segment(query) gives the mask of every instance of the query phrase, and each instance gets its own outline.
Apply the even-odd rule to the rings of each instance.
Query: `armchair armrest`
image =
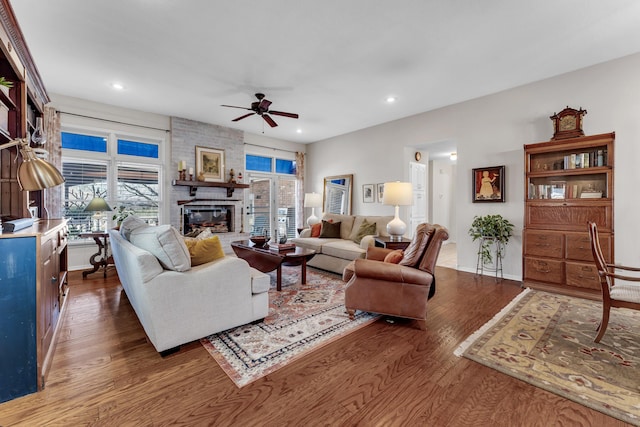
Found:
[[[304,238],[312,237],[311,236],[311,228],[305,228],[300,232],[299,237]]]
[[[358,277],[391,282],[405,283],[428,286],[433,282],[433,276],[427,272],[411,267],[377,261],[366,259],[356,259],[354,266],[354,275]]]
[[[366,259],[371,260],[379,261],[383,261],[387,254],[393,251],[390,249],[380,247],[372,246],[371,246],[367,248]]]

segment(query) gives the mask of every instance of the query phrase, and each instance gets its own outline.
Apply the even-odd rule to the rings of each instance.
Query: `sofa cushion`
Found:
[[[169,225],[150,226],[146,225],[145,227],[138,227],[130,233],[129,241],[134,245],[151,253],[155,256],[165,269],[177,271],[188,271],[191,267],[190,254],[184,241],[176,229]]]
[[[348,260],[353,260],[359,258],[364,258],[366,254],[366,250],[362,248],[351,240],[344,240],[340,239],[322,244],[322,253],[326,255]]]
[[[340,234],[340,238],[345,239],[349,239],[350,234],[351,235],[354,222],[354,216],[348,215],[343,215],[327,213],[324,214],[322,219],[327,221],[331,221],[334,223],[339,222],[341,223]]]
[[[223,257],[225,256],[223,249],[218,236],[214,236],[204,239],[185,239],[185,243],[190,254],[191,262],[191,266],[195,266],[207,263]]]
[[[403,259],[398,264],[412,267],[416,267],[420,261],[426,247],[434,230],[433,226],[429,227],[428,224],[423,223],[418,226],[412,241],[406,249],[405,248]]]
[[[355,216],[351,236],[352,241],[354,235],[361,226],[364,221],[366,221],[369,223],[376,223],[376,233],[372,233],[377,236],[388,236],[386,229],[387,224],[395,217],[392,216]]]
[[[310,237],[319,237],[321,232],[322,227],[322,223],[316,223],[318,224],[314,224],[311,226]]]
[[[376,230],[377,226],[375,222],[370,223],[365,219],[361,224],[357,231],[354,225],[355,233],[352,233],[351,237],[354,242],[360,244],[364,236],[371,235],[376,235]]]
[[[300,237],[291,239],[291,241],[300,247],[313,250],[317,253],[321,253],[323,245],[330,242],[335,241],[339,241],[339,239],[325,239],[306,237],[307,238]]]
[[[403,259],[404,255],[404,251],[400,249],[397,249],[390,252],[385,256],[384,261],[384,262],[398,264]]]
[[[120,235],[128,241],[130,240],[130,233],[139,228],[147,227],[149,225],[145,221],[134,215],[130,215],[125,218],[122,222],[120,226]]]
[[[331,222],[323,220],[322,223],[322,228],[320,233],[319,238],[340,238],[341,236],[340,234],[341,222]]]

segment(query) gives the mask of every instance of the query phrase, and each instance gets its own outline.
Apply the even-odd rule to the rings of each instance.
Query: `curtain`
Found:
[[[45,148],[49,153],[47,160],[60,171],[62,170],[62,153],[60,123],[60,114],[54,107],[44,106],[43,123],[46,139]],[[43,190],[44,194],[43,201],[45,207],[48,212],[48,218],[62,218],[63,214],[62,203],[64,184],[56,187]]]
[[[305,157],[304,153],[300,152],[296,152],[296,179],[297,183],[296,187],[297,191],[296,204],[296,224],[297,228],[303,228],[305,223],[304,220],[304,200],[305,190],[304,186],[305,162]]]

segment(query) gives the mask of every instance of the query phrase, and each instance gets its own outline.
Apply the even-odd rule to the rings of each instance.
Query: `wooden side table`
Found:
[[[375,246],[382,247],[394,250],[399,249],[404,250],[411,243],[411,239],[403,238],[399,241],[392,241],[390,236],[378,236],[374,238],[375,242]]]
[[[91,274],[97,271],[101,268],[103,269],[103,277],[106,277],[107,267],[114,264],[113,258],[109,252],[108,247],[108,233],[104,232],[89,232],[78,235],[82,238],[92,238],[98,246],[98,251],[90,257],[90,262],[93,267],[91,270],[87,270],[82,272],[83,279],[87,277],[88,274]]]

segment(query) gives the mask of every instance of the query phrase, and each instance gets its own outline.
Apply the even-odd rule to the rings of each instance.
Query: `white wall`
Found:
[[[459,269],[475,272],[476,246],[466,234],[474,215],[499,213],[515,224],[516,231],[508,246],[504,266],[505,277],[521,280],[522,274],[522,233],[524,206],[524,170],[523,145],[550,140],[553,132],[550,116],[568,106],[589,110],[583,121],[586,136],[616,131],[615,154],[615,261],[625,264],[638,264],[638,253],[635,247],[640,238],[636,218],[640,208],[637,186],[640,182],[640,169],[636,166],[640,155],[640,80],[636,75],[640,69],[640,53],[506,91],[311,144],[307,150],[307,191],[322,191],[323,176],[350,173],[354,174],[354,214],[393,214],[392,207],[362,202],[362,184],[403,179],[412,151],[407,148],[444,140],[456,141],[458,155],[455,188],[455,221]],[[471,168],[506,165],[506,203],[473,204],[471,200]]]

